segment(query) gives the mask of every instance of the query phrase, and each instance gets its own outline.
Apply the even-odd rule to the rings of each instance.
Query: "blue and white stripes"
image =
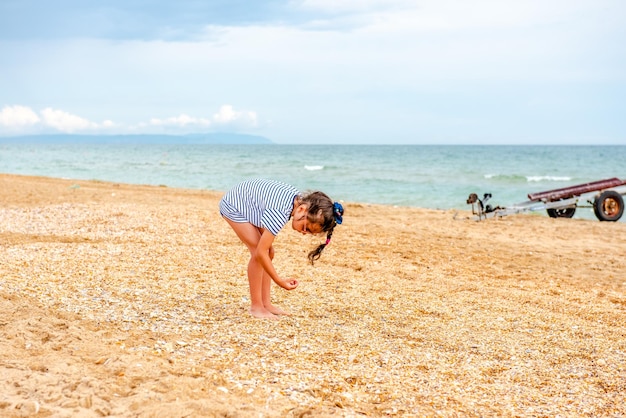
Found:
[[[300,193],[297,189],[287,184],[273,180],[261,179],[242,181],[225,194],[220,202],[220,214],[235,222],[248,222],[258,227],[267,229],[275,236],[280,231],[288,221],[292,213],[294,198]]]

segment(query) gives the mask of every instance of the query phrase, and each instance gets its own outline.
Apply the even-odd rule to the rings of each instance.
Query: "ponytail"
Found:
[[[320,258],[322,252],[325,248],[330,242],[331,238],[334,227],[333,225],[333,229],[329,230],[327,234],[326,242],[320,245],[308,254],[308,258],[313,266],[314,262]]]

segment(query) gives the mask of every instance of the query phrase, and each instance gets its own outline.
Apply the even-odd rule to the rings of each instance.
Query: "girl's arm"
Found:
[[[267,230],[263,230],[262,234],[255,251],[254,257],[256,258],[263,268],[276,284],[287,290],[293,290],[298,286],[298,282],[294,279],[284,280],[280,278],[275,269],[269,255],[271,246],[272,246],[275,236]]]

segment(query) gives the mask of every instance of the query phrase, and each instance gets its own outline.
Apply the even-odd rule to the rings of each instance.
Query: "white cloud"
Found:
[[[389,32],[446,30],[453,31],[471,28],[507,28],[552,23],[566,20],[575,15],[587,16],[591,12],[600,8],[597,3],[584,0],[552,0],[548,2],[541,0],[510,1],[500,0],[475,0],[471,2],[463,0],[343,0],[339,2],[335,0],[304,0],[297,5],[303,10],[326,13],[331,21],[348,22],[359,22],[364,26],[372,26]],[[354,27],[349,23],[346,27]]]
[[[0,112],[0,133],[2,133],[1,127],[7,128],[5,133],[15,133],[22,134],[35,132],[48,132],[52,130],[71,134],[86,131],[93,133],[115,132],[120,133],[152,133],[156,131],[165,131],[173,133],[189,133],[204,132],[214,126],[218,129],[231,131],[254,128],[258,125],[257,112],[245,110],[240,111],[229,105],[223,105],[211,118],[191,116],[187,114],[164,118],[150,118],[148,122],[131,125],[118,124],[108,119],[99,124],[77,115],[62,110],[49,107],[42,110],[38,113],[26,106],[16,105],[14,106],[5,106]]]
[[[58,131],[68,133],[72,133],[83,131],[109,130],[118,127],[112,120],[106,120],[100,124],[88,120],[84,118],[65,111],[48,107],[40,111],[39,114],[27,106],[17,105],[12,106],[5,106],[0,112],[0,128],[6,128],[4,133],[17,134],[25,134],[37,132],[41,132]]]
[[[222,105],[219,109],[211,118],[191,116],[187,114],[181,114],[177,116],[164,118],[152,118],[147,122],[142,122],[127,129],[136,133],[146,133],[158,131],[164,131],[181,134],[186,133],[206,132],[209,129],[218,130],[235,131],[241,129],[257,128],[258,124],[257,112],[245,110],[241,111],[237,110],[231,105]]]
[[[73,133],[73,132],[99,128],[97,124],[83,118],[64,111],[50,108],[45,108],[41,113],[45,125],[66,133]]]
[[[304,10],[317,11],[328,13],[353,13],[357,12],[382,10],[386,9],[402,7],[415,7],[415,0],[344,0],[340,1],[334,0],[304,0],[298,3],[298,6]]]
[[[214,114],[213,119],[216,124],[225,125],[233,125],[245,127],[257,127],[257,114],[253,111],[237,111],[230,105],[222,105],[219,110],[218,113]]]
[[[205,118],[197,118],[189,116],[185,114],[181,114],[181,115],[164,119],[154,118],[150,119],[149,125],[155,126],[170,127],[192,127],[205,128],[211,126],[211,121]]]
[[[0,125],[11,129],[35,125],[40,122],[40,119],[34,111],[28,107],[24,106],[16,105],[14,106],[5,106],[0,112]]]

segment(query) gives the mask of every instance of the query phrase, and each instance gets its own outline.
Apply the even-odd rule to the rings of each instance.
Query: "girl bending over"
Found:
[[[274,256],[273,241],[278,233],[292,217],[292,228],[303,234],[315,234],[326,233],[326,241],[307,255],[312,264],[320,257],[323,250],[329,243],[336,225],[341,224],[344,210],[341,204],[333,201],[325,194],[319,191],[302,194],[293,186],[273,180],[255,179],[239,183],[224,195],[220,202],[220,213],[251,253],[247,271],[250,290],[251,303],[250,312],[254,317],[277,319],[277,315],[290,315],[271,303],[270,289],[272,280],[281,287],[287,290],[294,290],[298,285],[298,280],[283,278],[276,272],[272,262]]]

